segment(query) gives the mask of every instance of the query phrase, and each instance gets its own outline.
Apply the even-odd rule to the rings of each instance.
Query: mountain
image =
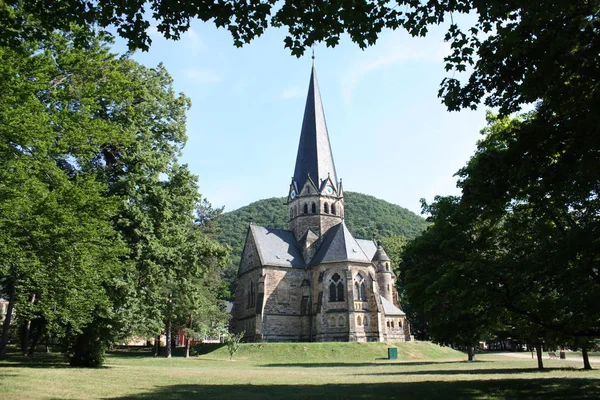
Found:
[[[345,222],[355,238],[370,239],[374,234],[379,238],[398,236],[408,239],[412,239],[421,233],[427,226],[425,219],[402,207],[368,195],[352,192],[344,192],[345,210]],[[288,215],[285,197],[260,200],[233,211],[222,214],[218,222],[221,231],[217,239],[222,243],[229,245],[232,249],[232,267],[230,273],[237,273],[237,269],[243,248],[249,222],[266,227],[288,229]]]

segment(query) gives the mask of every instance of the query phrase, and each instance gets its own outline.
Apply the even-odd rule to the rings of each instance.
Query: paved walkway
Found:
[[[569,352],[567,352],[567,356],[566,360],[562,360],[558,358],[550,358],[547,352],[543,352],[543,360],[556,360],[570,362],[576,362],[583,363],[582,357]],[[487,354],[497,355],[516,358],[523,358],[532,359],[532,353],[528,352],[513,352],[499,353],[492,352]],[[590,363],[595,364],[600,364],[600,357],[589,357]],[[533,359],[537,359],[535,353],[533,353]],[[559,356],[559,351],[555,351],[556,355]]]

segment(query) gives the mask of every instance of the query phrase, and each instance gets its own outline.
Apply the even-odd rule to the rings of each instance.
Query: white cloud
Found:
[[[437,63],[442,61],[444,57],[448,54],[450,49],[448,43],[438,41],[434,42],[426,39],[412,39],[409,41],[400,39],[397,34],[392,34],[382,44],[382,46],[377,48],[377,54],[373,54],[372,50],[363,52],[364,56],[358,61],[348,67],[341,75],[342,99],[347,106],[352,102],[352,96],[356,87],[365,76],[372,73],[389,67],[401,65],[405,63],[412,62]],[[432,47],[431,43],[436,43]]]
[[[217,83],[223,80],[221,74],[213,70],[207,69],[195,68],[193,69],[187,69],[185,72],[186,77],[192,82],[202,85]]]
[[[200,36],[194,29],[190,27],[182,36],[182,40],[184,44],[192,50],[196,51],[208,47],[204,43]]]
[[[302,89],[295,87],[292,88],[289,88],[283,91],[280,95],[280,99],[290,99],[300,97],[305,93]]]

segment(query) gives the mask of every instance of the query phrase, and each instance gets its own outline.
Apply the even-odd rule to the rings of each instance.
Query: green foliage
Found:
[[[598,303],[600,299],[600,280],[598,276],[598,237],[593,233],[599,229],[600,204],[598,200],[598,169],[589,166],[600,162],[593,139],[583,132],[565,133],[564,128],[573,128],[571,120],[586,116],[587,111],[584,106],[578,115],[554,115],[552,124],[537,112],[514,119],[489,116],[489,125],[483,132],[486,136],[479,142],[477,152],[459,173],[463,197],[438,197],[432,205],[425,207],[433,224],[426,232],[407,246],[403,265],[406,270],[405,285],[409,303],[429,325],[430,332],[437,341],[460,341],[466,332],[482,334],[491,329],[510,330],[529,342],[566,343],[574,338],[589,339],[600,335]],[[541,130],[545,135],[544,142],[536,139]]]
[[[197,178],[177,160],[186,140],[185,115],[190,103],[186,96],[174,94],[172,79],[162,65],[149,69],[128,58],[110,53],[105,36],[96,37],[83,29],[75,28],[12,48],[0,45],[0,225],[1,289],[16,305],[17,321],[25,326],[36,326],[38,335],[45,334],[65,342],[74,365],[97,366],[102,363],[102,354],[110,343],[132,334],[155,336],[169,321],[177,323],[202,307],[212,311],[217,301],[210,291],[221,286],[214,278],[206,279],[207,274],[217,275],[227,257],[225,249],[208,237],[212,219],[218,215],[198,194]]]
[[[586,82],[599,75],[599,5],[597,1],[546,0],[533,2],[492,0],[483,2],[434,0],[425,2],[402,0],[396,2],[341,0],[334,3],[257,1],[245,2],[219,2],[208,5],[202,2],[148,1],[128,3],[111,1],[87,2],[80,0],[62,0],[59,6],[43,7],[36,1],[6,0],[0,6],[0,36],[2,43],[12,46],[32,38],[45,38],[56,29],[66,30],[73,24],[89,27],[112,28],[129,43],[130,48],[147,50],[151,42],[149,31],[151,20],[157,21],[157,29],[164,37],[177,40],[189,29],[191,20],[195,18],[226,28],[232,36],[233,44],[238,47],[260,36],[270,27],[288,29],[283,43],[293,55],[300,56],[314,44],[323,43],[334,48],[345,34],[361,48],[375,44],[383,29],[402,29],[414,36],[425,36],[432,26],[443,25],[448,28],[444,39],[450,43],[450,52],[445,59],[445,70],[452,74],[443,80],[439,93],[448,109],[475,108],[482,102],[491,107],[498,107],[504,116],[519,110],[522,105],[543,99],[563,101],[562,97],[574,98],[579,94],[586,93]],[[471,71],[468,79],[461,81],[459,72]],[[476,16],[476,20],[461,17],[468,14]]]
[[[226,341],[227,350],[229,355],[229,358],[231,361],[239,349],[241,345],[241,340],[245,334],[245,330],[236,334],[232,333],[228,334]]]

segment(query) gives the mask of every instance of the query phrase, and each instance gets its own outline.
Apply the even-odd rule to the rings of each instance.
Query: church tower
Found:
[[[297,155],[294,173],[288,194],[289,226],[302,250],[305,261],[309,262],[322,237],[330,228],[341,223],[344,217],[344,203],[342,183],[338,181],[331,149],[314,63],[313,63]]]

